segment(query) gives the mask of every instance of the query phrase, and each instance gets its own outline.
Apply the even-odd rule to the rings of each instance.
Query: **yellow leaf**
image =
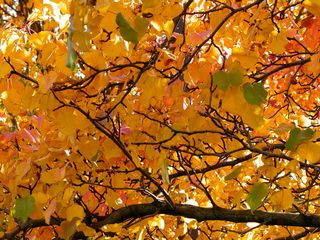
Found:
[[[89,237],[93,237],[96,233],[96,231],[92,228],[89,227],[83,223],[80,223],[77,227],[77,231],[81,231],[83,232],[85,236]]]
[[[305,0],[303,3],[303,4],[307,9],[310,12],[314,15],[316,16],[320,16],[320,1],[318,0]]]
[[[228,152],[232,152],[239,149],[243,148],[243,145],[238,141],[235,140],[229,141],[230,140],[226,141],[226,149]],[[233,155],[231,156],[238,157],[242,156],[244,151],[238,151],[231,154]]]
[[[150,168],[152,168],[152,170],[156,172],[160,169],[163,162],[166,158],[167,156],[165,152],[164,151],[160,151],[160,152],[152,146],[148,145],[150,146],[146,146],[145,151],[146,156],[150,162],[149,165]]]
[[[276,211],[283,210],[290,208],[294,201],[294,198],[290,190],[288,189],[283,189],[273,194],[270,198],[271,203],[273,207]]]
[[[48,74],[39,76],[38,83],[39,81],[39,87],[40,91],[44,93],[48,92],[52,85],[56,80],[58,76],[56,72],[52,71],[51,70]]]
[[[98,11],[102,13],[106,13],[110,6],[110,1],[108,0],[97,0],[96,3],[95,7]]]
[[[122,156],[123,155],[122,151],[114,142],[109,139],[106,139],[102,146],[105,157],[109,158],[118,158]]]
[[[320,161],[320,154],[319,156],[320,150],[320,144],[318,143],[314,143],[309,141],[299,145],[296,151],[296,152],[299,156],[301,161],[307,160],[308,162],[312,163],[316,163]]]
[[[41,52],[41,62],[44,66],[48,65],[56,63],[55,62],[55,53],[57,49],[57,45],[54,43],[48,43],[44,45]],[[66,59],[63,60],[66,61]],[[65,65],[65,62],[64,63]]]
[[[142,93],[140,99],[139,99],[141,104],[146,107],[150,104],[152,98],[155,102],[156,101],[162,100],[165,95],[167,87],[167,83],[166,79],[154,77],[148,77],[150,78],[146,78],[142,81],[140,86],[143,92]]]
[[[277,169],[274,167],[269,165],[265,165],[258,168],[258,173],[268,178],[272,178],[271,179],[275,177],[278,173],[278,169]]]
[[[113,31],[119,26],[116,23],[116,14],[114,13],[109,12],[105,13],[103,18],[100,23],[100,27],[106,30],[107,31]]]
[[[146,233],[145,228],[141,230],[138,236],[138,240],[142,240],[146,238],[145,237]]]
[[[147,9],[151,8],[155,8],[161,4],[163,2],[160,0],[143,0],[142,9],[144,12]]]
[[[91,47],[91,43],[90,42],[91,38],[90,33],[82,31],[74,31],[72,34],[72,40],[75,46],[77,46],[77,50],[78,49],[83,52],[89,51]]]
[[[12,70],[10,65],[6,62],[2,62],[0,65],[0,78],[3,78],[11,72],[11,70]]]
[[[97,152],[99,148],[99,141],[91,139],[88,139],[87,141],[84,139],[83,138],[79,144],[79,150],[81,153],[85,158],[90,160]]]
[[[65,189],[63,196],[63,202],[68,203],[73,195],[74,191],[74,189],[70,187],[69,187]]]
[[[270,37],[272,39],[271,43],[269,47],[270,50],[275,53],[279,53],[279,54],[284,52],[285,51],[285,47],[288,42],[287,38],[288,36],[288,31],[281,31],[279,34],[278,32],[274,30],[275,31],[271,32]]]
[[[90,126],[90,124],[89,120],[85,118],[82,114],[77,111],[70,108],[64,108],[62,109],[57,110],[59,111],[54,112],[53,116],[54,116],[53,120],[57,125],[58,128],[61,132],[62,133],[67,136],[73,136],[75,135],[77,130],[80,129],[84,130],[86,127]]]
[[[24,161],[17,165],[16,170],[16,175],[19,180],[21,180],[30,169],[30,165],[31,161],[29,158],[27,161]]]
[[[157,227],[162,230],[163,230],[165,226],[165,222],[163,218],[161,216],[157,216],[152,219],[148,221],[148,224],[151,228],[152,229],[155,227]]]
[[[313,73],[314,75],[318,75],[320,72],[320,53],[319,53],[312,55],[310,58],[311,62],[306,65],[307,66],[309,71]]]
[[[57,201],[54,199],[52,200],[51,200],[49,205],[43,213],[45,220],[46,224],[50,224],[50,220],[52,215],[54,212],[56,208]]]
[[[278,183],[280,187],[286,187],[290,185],[291,181],[290,177],[286,176],[287,177],[284,177],[278,180]]]
[[[105,203],[110,207],[114,209],[118,209],[120,204],[118,204],[119,202],[119,194],[116,192],[112,190],[110,190],[109,192],[108,190],[108,195]],[[118,187],[124,187],[125,184],[124,183],[124,177],[122,176],[118,177],[116,177],[114,181],[112,180],[113,182],[113,186]],[[121,182],[118,186],[117,181]]]
[[[66,65],[68,57],[67,54],[68,56],[67,50],[66,53],[62,55],[59,55],[55,57],[55,65],[57,70],[64,74],[69,76],[70,75],[72,74],[72,70],[70,68],[66,67]]]
[[[40,49],[44,48],[43,47],[46,43],[49,38],[50,34],[50,32],[48,31],[42,31],[38,33],[33,33],[29,38],[29,43],[31,43],[34,47],[35,48]]]
[[[298,170],[299,166],[299,161],[295,159],[291,160],[286,166],[286,169],[291,172],[296,172]]]
[[[108,224],[105,229],[106,229],[107,232],[117,232],[117,233],[121,232],[122,228],[123,227],[119,224]]]
[[[169,36],[172,32],[174,27],[174,23],[173,20],[169,20],[165,22],[163,26],[163,30],[166,31]]]
[[[41,192],[36,192],[31,195],[34,197],[34,198],[36,202],[36,204],[37,204],[41,205],[46,203],[49,197],[48,194]]]
[[[100,51],[88,51],[90,52],[85,52],[82,56],[85,61],[92,66],[98,68],[104,68],[105,66],[105,59]],[[110,51],[110,50],[111,49],[107,50]]]
[[[5,39],[1,41],[0,50],[1,50],[3,54],[10,56],[11,53],[16,50],[16,47],[13,45],[17,43],[21,40],[21,34],[17,31],[11,29],[7,31],[6,31],[4,35],[6,37],[4,37]]]
[[[228,88],[228,89],[224,94],[222,104],[223,109],[231,113],[240,115],[243,119],[244,123],[245,123],[254,128],[258,128],[263,126],[263,115],[262,110],[261,108],[257,106],[251,105],[247,103],[243,96],[243,94],[240,88],[238,87],[232,86]]]
[[[241,66],[246,69],[248,69],[256,65],[258,58],[257,54],[255,52],[251,51],[244,51],[244,49],[234,48],[233,47],[232,54],[232,58],[233,58],[239,61]]]
[[[67,221],[71,221],[75,218],[82,220],[85,217],[84,208],[77,204],[73,204],[73,205],[67,208],[66,211],[66,217]]]
[[[51,169],[47,171],[42,173],[41,176],[40,180],[45,183],[49,184],[53,184],[63,180],[65,176],[65,167],[61,168],[57,168]]]
[[[165,7],[164,11],[162,11],[161,15],[168,19],[168,18],[171,19],[179,15],[181,12],[183,8],[182,7],[179,3],[177,3],[172,5],[170,4],[169,6],[169,4]]]
[[[60,236],[64,239],[69,240],[72,235],[76,232],[76,223],[73,221],[69,222],[71,221],[63,221],[60,226],[61,226],[61,231],[62,229]]]

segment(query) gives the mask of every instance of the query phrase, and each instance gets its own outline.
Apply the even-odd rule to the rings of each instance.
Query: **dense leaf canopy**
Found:
[[[320,2],[315,0],[65,0],[0,0],[0,216],[0,239],[165,239],[297,239],[309,235],[317,239],[320,228],[320,129]]]

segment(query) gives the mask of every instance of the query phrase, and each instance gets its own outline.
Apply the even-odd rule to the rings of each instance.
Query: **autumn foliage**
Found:
[[[296,239],[309,235],[313,238],[319,238],[320,222],[320,129],[320,2],[315,0],[73,0],[0,0],[1,25],[0,42],[0,239],[248,239]]]

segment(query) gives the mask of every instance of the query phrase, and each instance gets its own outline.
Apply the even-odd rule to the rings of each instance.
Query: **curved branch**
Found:
[[[154,202],[147,204],[139,204],[127,206],[114,211],[109,215],[104,217],[99,221],[92,224],[89,226],[99,231],[101,227],[109,224],[122,223],[128,220],[136,218],[141,218],[163,214],[174,216],[180,216],[194,219],[199,222],[217,220],[228,221],[236,223],[249,222],[255,222],[267,225],[280,225],[306,227],[320,227],[320,215],[306,215],[298,213],[272,212],[259,211],[259,210],[253,212],[249,210],[233,210],[215,207],[209,208],[200,207],[187,204],[176,204],[174,209],[167,203]],[[48,226],[43,219],[31,220],[30,218],[29,220],[9,233],[7,233],[0,239],[11,239],[21,231],[25,231],[31,228],[35,228],[43,226]],[[51,221],[51,225],[59,225],[62,221],[53,219]]]
[[[267,225],[284,225],[289,226],[312,227],[320,227],[320,215],[305,215],[297,213],[293,213],[267,212],[258,210],[253,212],[249,210],[234,210],[219,208],[207,208],[184,204],[176,204],[174,209],[166,203],[151,203],[149,204],[140,204],[124,207],[115,211],[104,219],[93,224],[92,227],[96,228],[96,229],[108,224],[123,222],[132,218],[137,218],[149,216],[153,216],[159,214],[163,214],[175,216],[180,216],[195,219],[199,222],[213,220],[217,220],[228,221],[236,223],[245,222],[255,222]]]

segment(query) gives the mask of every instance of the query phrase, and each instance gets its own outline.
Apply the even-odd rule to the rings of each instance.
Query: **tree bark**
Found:
[[[211,221],[215,220],[228,221],[236,223],[247,222],[255,222],[267,225],[295,226],[304,227],[313,227],[320,228],[320,215],[306,215],[299,213],[273,212],[267,212],[258,210],[254,211],[246,210],[233,210],[217,207],[207,208],[184,204],[176,204],[173,209],[171,205],[164,202],[155,202],[147,204],[139,204],[127,206],[116,210],[107,216],[98,218],[98,221],[88,225],[97,230],[98,230],[105,225],[109,224],[122,223],[131,219],[151,216],[150,217],[160,214],[164,214],[174,216],[180,216],[195,219],[199,222],[206,221]],[[48,226],[43,219],[34,220],[30,219],[29,220],[10,232],[5,234],[1,239],[11,239],[22,231],[43,226]],[[59,225],[64,219],[52,219],[50,225]]]
[[[306,215],[298,213],[272,212],[268,212],[257,210],[253,212],[249,210],[234,210],[219,208],[207,208],[184,204],[176,204],[175,208],[171,208],[167,203],[151,203],[149,204],[141,204],[128,206],[117,210],[102,220],[94,223],[92,227],[99,228],[107,224],[120,223],[132,218],[144,217],[149,215],[152,216],[159,214],[163,214],[175,216],[181,216],[195,219],[200,222],[202,221],[217,220],[228,221],[236,223],[245,222],[255,222],[267,225],[297,226],[304,227],[320,227],[320,215]]]

